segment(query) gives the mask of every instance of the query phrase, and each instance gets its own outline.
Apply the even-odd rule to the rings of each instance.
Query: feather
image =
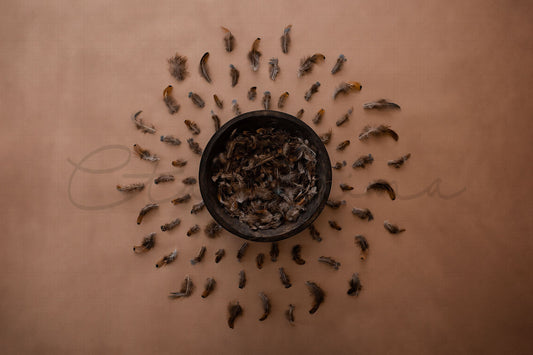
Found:
[[[336,99],[339,94],[341,93],[345,95],[346,95],[351,92],[355,91],[359,91],[362,89],[362,85],[357,82],[353,81],[351,82],[344,82],[339,85],[335,90],[333,95],[333,99]]]
[[[312,123],[318,124],[320,123],[322,119],[325,112],[325,111],[322,107],[315,115],[312,121],[314,122]]]
[[[342,230],[342,228],[338,225],[336,221],[332,220],[329,220],[328,223],[330,226],[332,228],[338,231]]]
[[[143,190],[145,186],[144,183],[133,183],[135,184],[123,185],[116,185],[116,189],[121,192],[132,192],[141,191]]]
[[[160,136],[160,141],[171,145],[175,145],[176,146],[181,144],[181,141],[177,138],[171,135],[167,135],[169,136]]]
[[[344,191],[350,191],[354,189],[353,187],[347,184],[343,183],[342,183],[339,185],[341,190]]]
[[[336,62],[331,71],[332,74],[335,74],[341,70],[343,65],[347,60],[343,54],[340,54]]]
[[[295,306],[291,304],[289,304],[289,309],[285,311],[285,314],[286,318],[289,322],[289,324],[294,325],[294,320],[295,322],[294,316],[294,312]]]
[[[271,245],[270,253],[271,260],[272,262],[276,262],[279,255],[279,249],[278,244],[277,242],[273,242]]]
[[[319,53],[301,59],[300,66],[298,70],[298,76],[299,78],[303,76],[312,72],[313,66],[315,64],[321,62],[325,60],[325,56]]]
[[[169,174],[163,174],[165,175],[161,175],[155,179],[154,180],[154,184],[157,184],[167,182],[171,182],[175,180],[174,176]]]
[[[330,257],[329,257],[322,256],[318,258],[318,261],[326,264],[332,267],[336,270],[338,270],[341,264]]]
[[[207,63],[209,56],[209,52],[205,52],[200,61],[199,68],[200,73],[203,78],[209,83],[211,83],[211,79],[209,73],[208,66],[207,68]]]
[[[321,84],[317,81],[310,87],[306,93],[305,92],[304,99],[307,101],[309,101],[313,95],[314,94],[317,92]]]
[[[262,54],[258,50],[259,44],[261,39],[260,38],[256,38],[253,43],[250,52],[248,53],[248,57],[251,64],[252,69],[254,72],[258,70],[259,66],[259,61],[260,57]]]
[[[207,278],[206,281],[204,288],[204,290],[201,296],[203,298],[207,298],[212,291],[214,290],[216,283],[215,279],[213,278]]]
[[[156,162],[160,160],[155,154],[153,156],[148,150],[144,149],[137,144],[134,144],[133,147],[134,152],[139,156],[141,160],[146,160],[152,162]]]
[[[367,155],[363,155],[356,159],[354,163],[352,165],[353,168],[365,168],[367,164],[368,165],[372,164],[374,160],[373,156],[370,154]]]
[[[182,180],[183,185],[184,184],[187,185],[193,185],[197,183],[197,179],[193,177],[188,177]]]
[[[197,107],[201,108],[205,107],[205,103],[203,99],[197,94],[193,92],[189,92],[188,96],[191,100]]]
[[[320,138],[323,144],[326,145],[330,142],[332,134],[332,130],[330,129],[329,131],[320,135]]]
[[[305,264],[305,260],[302,259],[300,254],[301,252],[301,245],[297,244],[298,245],[293,246],[292,251],[291,249],[292,258],[295,262],[295,263],[299,265],[303,265]]]
[[[263,105],[265,110],[269,110],[270,108],[271,97],[271,93],[269,91],[265,91],[264,93],[263,100],[262,98]]]
[[[140,245],[137,245],[133,247],[133,251],[137,253],[141,252],[145,252],[151,249],[155,246],[155,238],[156,234],[157,233],[153,232],[144,237]]]
[[[225,34],[224,36],[224,40],[225,50],[228,52],[232,52],[232,51],[234,47],[234,42],[235,40],[233,35],[231,32],[231,31],[224,27],[221,27]]]
[[[256,258],[256,264],[258,269],[262,269],[264,263],[265,255],[266,254],[260,253],[259,253]]]
[[[234,323],[237,317],[241,315],[243,312],[242,308],[239,304],[239,302],[235,302],[237,303],[230,303],[228,307],[229,316],[228,321],[228,325],[232,330],[234,327]]]
[[[279,269],[280,279],[285,288],[290,288],[292,285],[288,276],[285,272],[283,267],[282,267],[280,268]]]
[[[291,42],[290,33],[292,26],[293,25],[287,25],[289,26],[285,27],[283,34],[280,39],[281,43],[282,52],[286,54],[288,53],[290,44]]]
[[[179,225],[180,225],[181,221],[180,218],[176,218],[170,222],[165,224],[160,227],[163,232],[172,230],[173,229]]]
[[[278,103],[278,108],[281,109],[285,106],[286,101],[289,96],[289,94],[288,92],[284,92],[279,98]]]
[[[342,169],[342,167],[346,166],[346,161],[341,162],[343,163],[339,162],[336,162],[334,166],[332,166],[332,168],[338,170]]]
[[[189,147],[193,153],[200,155],[201,155],[203,150],[197,142],[195,142],[193,138],[192,138],[187,139],[187,140]]]
[[[325,294],[323,290],[315,283],[307,280],[306,284],[310,292],[313,297],[313,302],[312,307],[309,311],[310,314],[314,314],[318,309],[321,304],[323,303],[325,298]]]
[[[200,230],[200,226],[197,224],[196,224],[189,228],[189,229],[186,234],[189,237],[193,235],[194,234],[198,233]]]
[[[191,210],[191,214],[197,214],[202,211],[205,207],[205,205],[203,201],[202,201],[198,203],[193,205]]]
[[[336,209],[340,207],[341,206],[346,204],[346,201],[344,200],[341,201],[328,199],[325,204],[331,208]]]
[[[355,236],[355,242],[361,249],[361,255],[360,257],[362,261],[366,260],[369,248],[369,244],[366,238],[362,235],[359,235]]]
[[[177,167],[184,167],[187,163],[187,161],[186,160],[178,159],[171,162],[171,164],[172,166]]]
[[[340,118],[336,121],[336,126],[340,126],[349,120],[349,118],[351,115],[353,111],[353,107],[352,107]]]
[[[376,180],[368,185],[366,189],[367,192],[371,190],[382,191],[386,191],[391,199],[391,200],[395,200],[396,196],[394,189],[393,189],[389,183],[384,180]]]
[[[187,275],[184,280],[182,284],[181,288],[179,292],[171,292],[169,296],[171,298],[175,298],[188,297],[191,295],[194,286],[192,280],[189,275]]]
[[[349,281],[349,285],[350,287],[348,291],[347,292],[348,295],[354,296],[358,296],[360,291],[361,291],[362,287],[359,277],[359,273],[354,273]]]
[[[400,228],[396,225],[392,224],[387,221],[385,221],[384,224],[385,229],[390,233],[393,234],[398,234],[403,232],[407,230],[403,228]]]
[[[277,58],[271,58],[269,62],[270,74],[270,76],[271,80],[275,81],[276,78],[280,71],[279,62]]]
[[[169,67],[169,71],[172,76],[177,80],[179,81],[183,81],[188,73],[187,72],[186,67],[187,57],[176,54],[175,56],[168,59]]]
[[[189,120],[184,120],[184,122],[187,127],[191,132],[193,135],[197,135],[201,133],[201,131],[197,124],[193,121]]]
[[[388,165],[395,168],[399,168],[410,158],[411,154],[409,153],[405,155],[404,155],[399,158],[394,160],[388,161]]]
[[[320,233],[312,223],[309,227],[309,231],[312,238],[314,240],[318,242],[321,242],[322,240]]]
[[[336,150],[341,151],[343,151],[348,145],[349,147],[350,141],[351,140],[346,140],[338,144],[338,147],[337,145]]]
[[[224,256],[225,254],[225,250],[223,249],[219,249],[215,254],[215,263],[219,263]]]
[[[245,287],[246,283],[246,275],[244,270],[241,270],[239,273],[239,279],[238,286],[241,290],[242,289]]]
[[[215,103],[219,109],[223,109],[223,101],[221,100],[220,99],[215,93],[213,96],[213,98],[215,102]]]
[[[239,249],[237,254],[237,258],[239,262],[240,262],[246,251],[249,245],[248,242],[244,242]]]
[[[232,87],[235,87],[238,83],[239,78],[240,74],[239,72],[233,64],[230,64],[230,72]]]
[[[155,266],[157,268],[164,266],[174,261],[177,257],[177,251],[175,248],[175,250],[170,253],[171,254],[166,255],[157,262]]]
[[[202,246],[199,252],[195,258],[190,260],[191,264],[194,265],[202,261],[202,260],[204,256],[206,251],[206,247],[204,246]]]
[[[215,129],[215,131],[218,131],[220,129],[220,125],[221,125],[219,117],[211,109],[211,117],[214,123]]]
[[[301,109],[297,112],[295,117],[299,119],[302,119],[304,112],[305,112],[303,108]]]
[[[382,99],[373,102],[365,103],[363,106],[364,109],[378,109],[376,110],[397,109],[397,110],[401,109],[399,105],[395,103],[387,101],[386,99]]]
[[[238,105],[237,100],[233,99],[235,100],[232,100],[232,109],[235,115],[240,115],[241,113],[239,103]]]
[[[398,141],[399,137],[397,133],[391,129],[390,128],[389,126],[384,125],[381,125],[377,126],[365,126],[359,135],[359,139],[362,140],[366,140],[370,137],[378,137],[388,135],[394,139],[396,141]]]
[[[155,134],[156,132],[155,126],[147,123],[141,118],[138,116],[144,111],[139,111],[133,114],[132,113],[131,119],[134,124],[135,124],[136,128],[140,130],[144,133]]]
[[[361,219],[368,219],[366,220],[371,221],[374,219],[372,214],[370,210],[366,208],[364,209],[357,208],[353,208],[352,210],[352,214],[355,216],[359,217]]]
[[[271,304],[269,299],[267,295],[264,294],[264,292],[260,292],[259,295],[260,298],[262,303],[263,310],[263,314],[259,320],[259,321],[263,321],[267,318],[270,313]]]
[[[254,101],[255,100],[257,95],[257,90],[256,92],[257,87],[255,86],[254,86],[250,88],[247,95],[249,100],[252,101]]]
[[[219,234],[222,229],[222,228],[219,224],[214,221],[213,221],[209,223],[208,223],[204,229],[205,234],[210,238],[215,238]]]
[[[151,211],[158,208],[159,206],[159,205],[155,203],[151,203],[144,206],[140,211],[137,218],[137,224],[140,225],[145,215],[149,213]]]
[[[163,100],[165,103],[168,109],[170,114],[173,114],[179,111],[180,106],[175,99],[171,94],[173,89],[172,85],[168,85],[163,92]]]

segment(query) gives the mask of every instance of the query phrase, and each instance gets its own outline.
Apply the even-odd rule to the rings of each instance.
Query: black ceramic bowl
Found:
[[[317,134],[307,124],[291,115],[282,112],[265,110],[243,113],[222,126],[211,138],[203,152],[199,170],[199,184],[202,197],[208,210],[216,222],[231,233],[248,240],[263,242],[270,242],[282,240],[294,235],[305,229],[316,219],[323,209],[330,194],[332,175],[331,165],[327,150]],[[260,230],[254,231],[236,218],[229,216],[217,199],[217,187],[211,178],[214,173],[212,159],[225,149],[226,142],[231,134],[235,129],[252,131],[262,127],[272,127],[282,129],[293,135],[308,140],[310,147],[317,153],[317,195],[307,204],[305,212],[294,222],[286,222],[274,229]]]

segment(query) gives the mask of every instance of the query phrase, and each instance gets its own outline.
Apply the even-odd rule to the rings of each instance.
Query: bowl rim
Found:
[[[233,118],[227,122],[217,131],[212,135],[202,154],[199,168],[198,177],[200,192],[205,205],[211,216],[216,222],[229,232],[239,237],[250,241],[265,242],[274,242],[286,239],[299,233],[310,226],[320,214],[323,210],[330,194],[332,182],[332,176],[331,161],[325,145],[322,144],[317,147],[325,158],[328,167],[325,180],[325,197],[320,203],[310,217],[302,223],[296,223],[295,227],[277,235],[264,237],[259,237],[244,233],[236,228],[219,215],[215,209],[208,203],[207,188],[205,180],[201,178],[202,174],[207,170],[209,163],[208,158],[211,154],[214,146],[219,138],[229,130],[233,130],[234,126],[247,119],[266,117],[277,119],[290,121],[294,124],[301,127],[320,141],[320,138],[313,128],[308,125],[303,121],[287,113],[273,110],[257,110],[243,113]]]

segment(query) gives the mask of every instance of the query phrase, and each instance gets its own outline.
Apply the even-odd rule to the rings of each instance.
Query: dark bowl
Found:
[[[272,242],[282,240],[292,236],[307,228],[316,219],[323,209],[329,197],[332,179],[332,173],[330,160],[326,148],[314,130],[302,121],[291,115],[282,112],[266,110],[243,113],[222,126],[211,138],[203,152],[199,170],[199,184],[202,197],[206,207],[216,222],[231,233],[248,240],[263,242]],[[285,130],[292,135],[307,139],[311,148],[317,153],[317,195],[307,204],[306,209],[295,222],[287,222],[275,229],[259,230],[254,231],[247,225],[241,222],[236,218],[229,216],[217,199],[217,187],[211,178],[214,173],[212,159],[225,149],[226,142],[231,134],[235,129],[242,130],[255,130],[262,127],[273,127]]]

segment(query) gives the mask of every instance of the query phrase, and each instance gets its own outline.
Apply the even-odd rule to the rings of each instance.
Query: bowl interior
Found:
[[[331,163],[326,148],[312,128],[300,120],[286,113],[268,110],[263,110],[244,113],[234,118],[222,126],[211,138],[203,152],[200,164],[199,175],[199,182],[201,194],[206,207],[217,223],[230,232],[242,238],[254,241],[269,242],[281,240],[294,235],[308,227],[318,216],[323,209],[330,193],[332,176]],[[229,137],[234,130],[255,130],[262,127],[272,127],[285,130],[291,134],[308,140],[310,147],[317,153],[317,194],[306,206],[306,211],[294,222],[287,222],[275,229],[259,230],[255,231],[237,219],[226,214],[223,207],[217,200],[217,187],[211,178],[215,172],[213,166],[213,158],[224,150]]]

